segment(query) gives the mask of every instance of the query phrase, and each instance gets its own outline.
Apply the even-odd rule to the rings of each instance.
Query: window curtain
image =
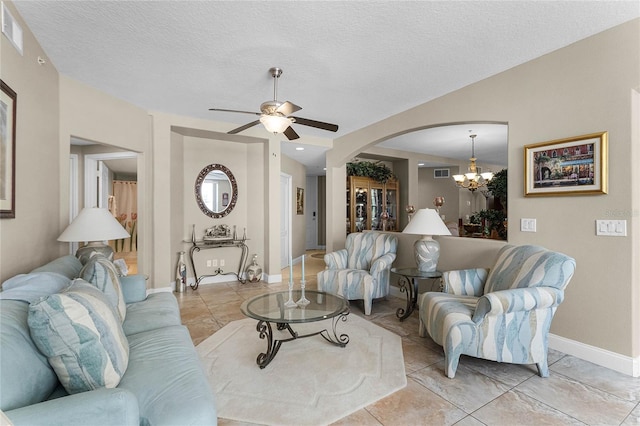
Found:
[[[109,197],[109,210],[132,237],[111,241],[109,242],[115,252],[137,252],[137,182],[133,181],[125,181],[113,180],[113,196]]]

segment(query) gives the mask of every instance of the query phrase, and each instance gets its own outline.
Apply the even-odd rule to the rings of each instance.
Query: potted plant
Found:
[[[470,219],[471,223],[475,223],[478,224],[484,222],[484,226],[483,233],[495,239],[506,239],[507,231],[504,225],[504,222],[506,218],[504,211],[500,210],[488,209],[490,210],[482,210],[473,214]]]
[[[385,183],[394,176],[391,170],[383,164],[379,162],[360,161],[356,162],[350,162],[346,164],[347,176],[360,176],[372,178],[374,180],[381,183]]]

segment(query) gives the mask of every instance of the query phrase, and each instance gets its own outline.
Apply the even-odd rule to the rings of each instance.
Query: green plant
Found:
[[[347,174],[349,176],[362,176],[371,178],[381,183],[385,183],[394,176],[391,170],[386,166],[378,162],[360,161],[358,162],[351,162],[346,164]]]
[[[494,176],[487,184],[487,188],[491,193],[495,197],[496,197],[505,208],[506,210],[507,202],[507,169],[502,169],[501,171],[497,172]]]
[[[507,235],[507,231],[504,225],[504,221],[506,218],[506,214],[501,210],[496,210],[491,209],[487,210],[482,210],[473,214],[470,218],[471,223],[480,224],[484,218],[487,234],[490,234],[492,230],[495,230],[502,239],[506,239]]]

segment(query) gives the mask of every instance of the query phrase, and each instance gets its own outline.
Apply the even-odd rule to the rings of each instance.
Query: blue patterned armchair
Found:
[[[461,354],[501,362],[524,364],[536,364],[540,377],[548,377],[547,350],[548,333],[554,313],[564,298],[564,290],[574,273],[575,260],[565,255],[532,245],[519,246],[507,245],[499,251],[494,266],[490,269],[472,269],[444,272],[443,277],[445,288],[444,293],[429,292],[420,296],[420,336],[424,337],[428,334],[434,341],[443,347],[445,354],[445,375],[454,378]]]
[[[349,300],[364,300],[365,315],[370,315],[373,299],[387,296],[389,292],[389,275],[391,266],[396,257],[397,243],[397,237],[389,234],[374,232],[366,232],[362,233],[352,233],[347,236],[345,248],[325,255],[326,269],[317,274],[318,290],[339,295]]]

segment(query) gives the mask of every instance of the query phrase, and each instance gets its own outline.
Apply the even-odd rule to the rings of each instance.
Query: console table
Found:
[[[232,240],[210,241],[201,241],[192,242],[192,246],[189,251],[189,258],[195,277],[195,284],[190,285],[193,290],[197,289],[201,280],[205,278],[220,275],[235,275],[238,281],[244,284],[247,280],[242,278],[242,273],[244,272],[248,255],[248,248],[245,242],[247,240]],[[241,250],[241,254],[237,272],[225,272],[220,268],[216,269],[213,274],[208,274],[198,275],[195,265],[194,258],[194,254],[203,250],[222,248],[232,248],[234,247]]]

